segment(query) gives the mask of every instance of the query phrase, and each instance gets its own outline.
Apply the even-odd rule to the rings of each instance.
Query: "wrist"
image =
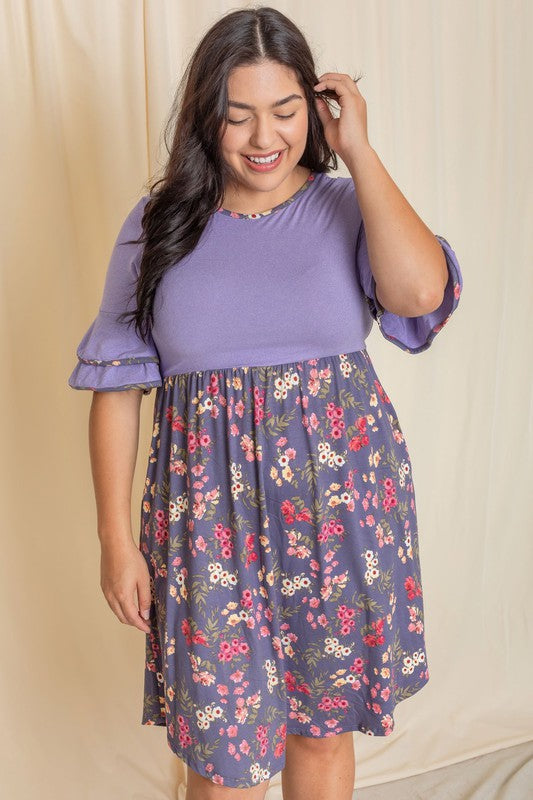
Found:
[[[365,165],[377,158],[377,154],[373,147],[367,143],[364,147],[360,148],[356,151],[351,151],[343,160],[351,175],[355,182]]]
[[[130,547],[132,544],[136,546],[131,530],[131,528],[124,528],[117,526],[111,527],[102,527],[98,529],[98,536],[102,550],[118,550]]]

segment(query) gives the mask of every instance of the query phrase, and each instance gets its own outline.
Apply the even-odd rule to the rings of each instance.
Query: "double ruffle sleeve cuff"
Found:
[[[376,283],[370,267],[364,224],[361,224],[357,248],[357,265],[360,281],[370,312],[378,324],[381,332],[384,337],[402,349],[413,354],[421,352],[428,348],[437,334],[445,325],[458,305],[463,284],[461,270],[455,253],[450,244],[440,234],[436,236],[445,254],[448,270],[448,279],[441,305],[430,313],[415,317],[407,317],[394,314],[382,307],[376,296]]]
[[[135,333],[133,325],[118,321],[118,313],[101,310],[84,335],[77,349],[78,362],[68,380],[68,385],[74,389],[86,389],[96,391],[120,391],[133,388],[142,389],[143,394],[149,394],[152,388],[162,386],[162,379],[157,351],[150,336],[146,345]]]

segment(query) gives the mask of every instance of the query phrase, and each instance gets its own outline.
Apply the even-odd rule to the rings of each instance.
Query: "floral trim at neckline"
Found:
[[[270,216],[285,207],[291,204],[307,190],[313,183],[319,173],[312,171],[309,175],[302,186],[296,190],[294,194],[284,201],[267,210],[260,212],[255,212],[247,214],[233,211],[220,207],[215,212],[215,214],[221,214],[238,219],[257,219],[263,217]]]

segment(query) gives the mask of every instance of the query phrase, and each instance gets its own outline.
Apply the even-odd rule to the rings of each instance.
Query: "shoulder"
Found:
[[[129,211],[123,221],[117,238],[117,242],[121,242],[128,239],[139,238],[142,232],[142,220],[145,207],[150,197],[149,195],[143,195]]]
[[[316,198],[316,202],[337,221],[345,221],[353,226],[354,218],[358,219],[360,213],[354,183],[352,177],[337,176],[333,176],[327,173],[320,173],[318,179],[320,183],[317,187]]]
[[[354,202],[355,196],[355,187],[352,177],[337,176],[333,176],[327,173],[320,173],[317,179],[321,184],[317,187],[321,190],[317,194],[321,201],[327,204],[349,203]]]
[[[319,173],[318,178],[321,182],[323,190],[327,192],[341,194],[347,191],[353,191],[354,185],[353,181],[351,177],[338,176],[327,173]]]

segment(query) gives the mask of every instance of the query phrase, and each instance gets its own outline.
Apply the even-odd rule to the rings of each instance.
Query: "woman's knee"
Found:
[[[322,737],[311,737],[293,734],[288,734],[286,746],[287,750],[294,747],[316,755],[324,754],[326,756],[336,752],[340,749],[353,747],[353,732],[350,731],[332,736]]]
[[[188,765],[187,768],[187,790],[185,800],[264,800],[269,784],[269,780],[260,783],[254,786],[247,788],[235,788],[216,784],[208,778],[199,774]]]

